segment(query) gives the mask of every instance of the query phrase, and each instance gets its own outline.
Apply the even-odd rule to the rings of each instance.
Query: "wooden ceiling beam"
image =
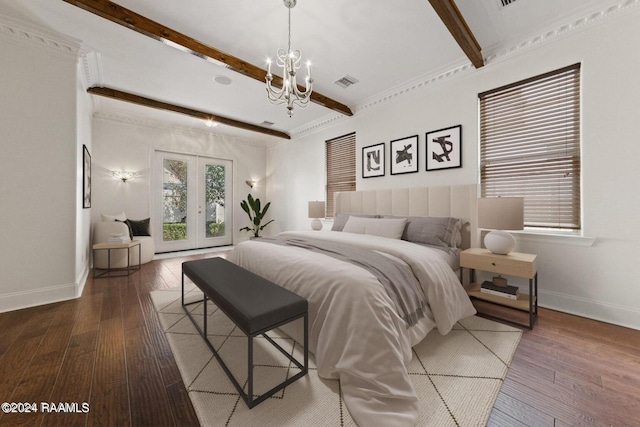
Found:
[[[64,2],[83,9],[137,32],[165,43],[180,50],[210,61],[225,64],[226,68],[265,83],[267,71],[231,55],[225,53],[190,37],[136,13],[108,0],[63,0]],[[354,115],[349,107],[332,99],[314,91],[310,97],[312,102],[349,116]],[[282,88],[282,77],[273,75],[273,84]],[[300,86],[301,91],[305,88]]]
[[[454,0],[429,0],[432,6],[461,48],[472,63],[476,68],[480,68],[484,66],[484,59],[482,55],[480,46],[456,5]]]
[[[217,123],[223,124],[241,129],[286,139],[290,139],[290,136],[286,133],[279,131],[216,115],[201,111],[175,105],[126,92],[106,87],[91,87],[87,89],[88,93],[122,101],[128,102],[147,107],[174,112],[205,120],[211,120]]]

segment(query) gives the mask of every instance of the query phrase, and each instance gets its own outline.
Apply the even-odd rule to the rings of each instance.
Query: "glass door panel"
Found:
[[[154,208],[153,233],[158,253],[232,244],[232,186],[232,161],[192,155],[184,155],[157,151],[155,156],[154,175]]]
[[[188,163],[185,161],[165,158],[163,161],[163,168],[162,205],[163,209],[162,216],[162,242],[173,242],[187,239],[188,215]]]
[[[200,236],[203,240],[198,243],[202,247],[232,244],[232,228],[230,211],[229,207],[232,193],[231,186],[231,171],[232,165],[231,161],[201,157],[199,162],[200,176],[202,187],[200,210],[202,217],[201,228],[202,232]]]

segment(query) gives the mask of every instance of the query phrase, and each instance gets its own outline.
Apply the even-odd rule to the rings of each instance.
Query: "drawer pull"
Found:
[[[493,265],[491,266],[496,266],[495,262],[490,263]]]

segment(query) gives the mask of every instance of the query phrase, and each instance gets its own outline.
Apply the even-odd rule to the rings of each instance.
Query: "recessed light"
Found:
[[[232,83],[232,79],[226,76],[222,75],[217,75],[213,77],[214,82],[215,82],[222,85],[229,85]]]

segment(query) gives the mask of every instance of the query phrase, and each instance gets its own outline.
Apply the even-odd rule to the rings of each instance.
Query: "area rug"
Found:
[[[151,296],[192,402],[202,426],[356,426],[343,401],[338,380],[328,380],[318,377],[314,359],[311,353],[309,374],[291,384],[275,395],[249,410],[181,307],[180,290],[152,291]],[[521,336],[521,330],[475,316],[459,321],[448,335],[442,336],[434,330],[414,348],[414,356],[408,368],[409,373],[420,401],[421,411],[417,426],[485,426]],[[208,328],[210,340],[241,384],[246,376],[247,339],[221,311],[208,304]],[[297,368],[262,338],[256,338],[254,342],[255,363],[254,374],[254,393],[259,394],[297,372]],[[302,361],[300,345],[276,330],[268,335]],[[188,284],[185,291],[187,301],[202,300],[202,294],[194,285]],[[203,322],[202,304],[194,304],[189,307],[197,321]]]

